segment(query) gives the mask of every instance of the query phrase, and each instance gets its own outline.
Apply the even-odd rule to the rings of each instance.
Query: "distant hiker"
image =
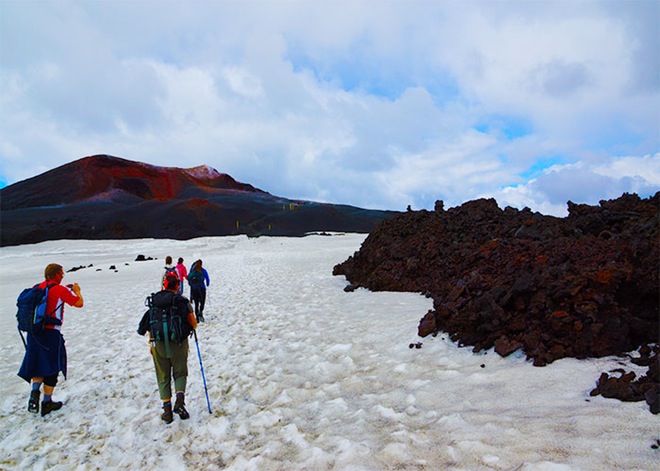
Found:
[[[191,300],[194,304],[195,308],[195,315],[198,322],[204,322],[204,318],[203,314],[206,298],[206,287],[209,286],[210,282],[209,276],[207,270],[202,267],[203,263],[201,259],[194,263],[188,276],[188,282],[190,286]]]
[[[173,421],[173,413],[177,413],[182,420],[189,419],[189,414],[185,407],[185,395],[188,372],[187,362],[188,352],[188,338],[198,326],[190,302],[183,296],[176,294],[180,282],[175,278],[168,275],[166,289],[154,294],[148,298],[149,308],[139,323],[138,334],[143,335],[149,331],[151,346],[151,354],[153,358],[160,398],[163,404],[162,420],[169,424]],[[173,409],[171,404],[172,390],[171,383],[173,377],[176,399]]]
[[[187,278],[187,269],[184,264],[183,265],[184,260],[183,258],[179,258],[176,267],[179,278],[180,283],[179,284],[178,294],[182,295],[183,293],[184,280],[188,279]]]
[[[56,264],[49,264],[45,269],[45,280],[38,285],[42,289],[48,288],[45,313],[47,319],[41,332],[27,332],[26,352],[21,366],[18,375],[31,384],[31,391],[28,403],[28,412],[39,413],[40,386],[44,384],[44,396],[41,405],[41,415],[44,416],[62,407],[62,402],[52,400],[52,395],[58,380],[60,370],[66,379],[67,369],[67,357],[64,339],[61,333],[61,328],[64,318],[64,303],[79,308],[83,307],[83,300],[80,287],[77,283],[65,286],[61,285],[64,275],[63,266]]]
[[[166,289],[166,278],[169,276],[173,276],[178,279],[179,275],[177,270],[175,266],[173,266],[172,257],[167,255],[166,262],[162,276],[161,283],[161,289]]]

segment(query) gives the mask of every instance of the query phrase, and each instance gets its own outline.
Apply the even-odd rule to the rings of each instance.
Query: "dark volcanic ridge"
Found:
[[[368,233],[381,220],[394,216],[396,212],[363,209],[346,205],[337,205],[281,198],[234,179],[207,166],[201,166],[188,169],[155,166],[106,155],[95,155],[72,162],[30,179],[0,189],[0,246],[16,245],[61,239],[100,239],[167,238],[183,240],[197,237],[242,234],[250,235],[299,236],[316,231]]]
[[[659,192],[647,200],[627,193],[615,200],[601,201],[598,207],[568,202],[569,215],[565,218],[545,216],[530,210],[500,209],[495,200],[476,200],[445,211],[442,202],[437,202],[435,211],[411,211],[382,222],[370,233],[358,252],[334,268],[334,275],[344,275],[351,284],[347,290],[363,287],[371,290],[421,292],[433,298],[435,307],[420,320],[418,334],[422,337],[444,332],[461,345],[473,347],[474,351],[492,349],[504,357],[520,349],[539,367],[564,357],[582,358],[621,355],[639,349],[639,357],[635,361],[650,368],[646,375],[638,379],[631,373],[612,378],[605,373],[592,393],[629,400],[647,400],[653,413],[660,412],[660,384],[658,356],[660,287]]]

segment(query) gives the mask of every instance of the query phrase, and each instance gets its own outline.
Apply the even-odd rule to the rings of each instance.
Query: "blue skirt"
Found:
[[[47,330],[42,333],[36,334],[27,333],[27,348],[18,376],[30,382],[32,377],[44,377],[55,376],[61,371],[66,379],[67,369],[67,357],[64,339],[59,330]]]

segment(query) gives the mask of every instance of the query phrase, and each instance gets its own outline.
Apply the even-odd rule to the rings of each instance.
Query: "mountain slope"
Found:
[[[118,239],[144,237],[186,239],[202,236],[238,234],[259,235],[302,235],[311,231],[369,232],[378,222],[397,213],[385,211],[367,210],[349,206],[290,200],[274,196],[251,185],[238,182],[231,177],[207,166],[201,166],[188,169],[155,166],[106,155],[97,155],[80,159],[0,190],[0,246],[15,245],[58,239]]]

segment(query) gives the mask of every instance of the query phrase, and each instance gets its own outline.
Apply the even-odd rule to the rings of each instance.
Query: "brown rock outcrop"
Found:
[[[434,307],[420,322],[418,335],[423,336],[443,331],[459,344],[472,346],[475,351],[493,348],[503,357],[520,348],[538,367],[564,357],[585,358],[621,354],[659,341],[659,264],[660,260],[659,193],[645,200],[629,193],[596,206],[568,203],[569,215],[565,218],[545,216],[530,210],[500,209],[495,200],[477,200],[446,210],[437,202],[435,211],[409,211],[379,224],[370,234],[358,252],[334,268],[334,275],[345,275],[353,289],[363,287],[376,291],[409,291],[425,293],[434,299]]]

